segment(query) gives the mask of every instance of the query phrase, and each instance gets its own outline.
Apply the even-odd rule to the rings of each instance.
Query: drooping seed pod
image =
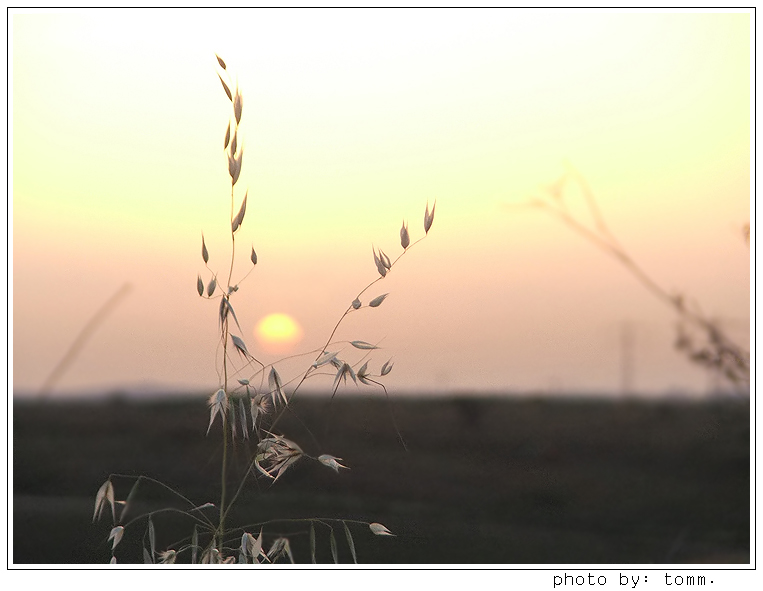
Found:
[[[384,300],[384,299],[390,294],[386,293],[379,296],[378,296],[369,302],[369,306],[372,307],[378,307]]]
[[[233,100],[234,104],[234,113],[236,120],[237,125],[239,124],[241,119],[242,113],[243,103],[243,99],[242,95],[240,91],[237,86],[235,97]]]
[[[432,208],[431,214],[428,207],[428,202],[426,208],[424,220],[424,229],[427,234],[432,225],[435,212],[436,200],[435,201]]]
[[[229,100],[233,101],[232,95],[230,90],[225,82],[219,74],[218,75],[225,92],[229,99]]]

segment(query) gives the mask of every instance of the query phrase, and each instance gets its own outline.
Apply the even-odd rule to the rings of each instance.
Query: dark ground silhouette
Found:
[[[399,399],[392,403],[351,392],[329,404],[327,399],[306,396],[294,402],[294,415],[278,427],[311,454],[329,453],[344,459],[351,469],[337,473],[314,462],[301,460],[272,487],[263,479],[251,481],[230,523],[254,522],[272,518],[331,517],[383,522],[397,537],[376,537],[362,527],[352,529],[359,562],[375,564],[523,564],[750,563],[750,401],[666,402],[493,398]],[[172,401],[132,402],[116,397],[102,402],[13,402],[13,563],[108,563],[110,516],[91,524],[95,493],[110,473],[144,474],[163,481],[199,504],[219,501],[220,422],[204,437],[209,414],[203,397]],[[120,562],[141,562],[145,523],[127,532],[116,553]],[[279,531],[290,533],[297,561],[309,562],[307,527],[284,525]],[[156,519],[159,546],[191,533]],[[327,532],[318,529],[318,562],[331,561]],[[147,503],[166,504],[167,498],[146,485],[139,496]],[[338,532],[340,562],[352,561],[342,531]],[[400,445],[390,414],[391,407],[409,450]],[[239,445],[233,471],[245,464],[244,446]],[[131,484],[117,481],[117,498],[125,498]],[[321,445],[306,433],[305,424]]]

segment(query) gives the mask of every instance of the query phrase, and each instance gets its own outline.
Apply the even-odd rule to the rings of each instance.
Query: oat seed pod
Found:
[[[241,338],[236,335],[232,334],[230,336],[235,348],[242,356],[246,358],[250,355],[244,342]]]
[[[235,174],[232,175],[232,184],[236,185],[235,184],[238,180],[241,171],[243,159],[243,155],[244,151],[242,147],[240,152],[238,158],[234,158],[235,164]],[[431,226],[431,221],[430,224]]]
[[[199,294],[199,296],[203,296],[204,292],[204,285],[200,275],[197,278],[197,290]]]
[[[93,517],[93,522],[99,519],[107,503],[111,506],[113,522],[116,522],[115,499],[114,489],[110,479],[101,486],[97,492]]]
[[[336,358],[337,352],[324,352],[312,365],[313,368],[317,368],[331,362]]]
[[[386,277],[387,269],[380,258],[377,254],[375,248],[372,248],[374,257],[375,264],[378,271],[382,277]]]
[[[237,85],[235,97],[233,100],[234,104],[234,112],[236,120],[237,126],[240,122],[242,114],[243,102],[243,98],[241,93]]]
[[[220,58],[220,56],[216,54],[215,53],[215,57],[216,57],[219,64],[221,66],[223,70],[227,70],[226,65],[222,58]]]
[[[232,232],[236,233],[236,231],[240,226],[243,221],[244,216],[246,211],[246,207],[248,195],[248,190],[243,200],[242,204],[238,213],[232,222]]]
[[[121,526],[115,526],[110,532],[108,539],[109,541],[113,540],[112,551],[113,552],[122,539],[124,532],[124,527],[120,525]]]
[[[384,300],[384,299],[390,294],[386,293],[379,296],[378,296],[369,302],[369,306],[372,307],[378,307]]]
[[[203,260],[205,264],[208,263],[208,259],[209,257],[208,252],[206,247],[203,232],[202,235],[202,252],[201,250]]]
[[[251,260],[254,266],[255,265],[257,264],[257,255],[253,246],[252,247]]]
[[[238,144],[237,135],[237,130],[235,130],[233,136],[232,141],[230,147],[230,152],[231,156],[235,156],[237,149]],[[230,123],[229,121],[229,125],[230,127]]]
[[[436,203],[435,199],[431,213],[430,212],[428,207],[428,203],[427,203],[424,220],[424,229],[427,234],[432,225],[435,211]]]
[[[207,432],[207,435],[218,413],[221,415],[221,419],[225,424],[225,415],[228,409],[228,402],[227,395],[224,389],[220,388],[210,396],[207,403],[210,408],[210,420]]]
[[[395,534],[391,533],[391,532],[387,527],[382,524],[378,523],[370,523],[369,526],[370,530],[376,535],[394,536]]]
[[[387,270],[390,270],[392,265],[390,260],[388,256],[380,249],[379,250],[379,257],[382,264]]]
[[[379,347],[375,345],[359,340],[353,340],[350,344],[354,347],[358,349],[365,350],[369,350],[378,349]]]
[[[367,379],[368,373],[368,361],[366,361],[356,373],[357,377],[362,383],[366,385],[370,385],[370,383]]]
[[[338,473],[340,468],[348,469],[348,467],[340,463],[344,459],[327,454],[321,454],[317,459],[320,463],[332,469]]]
[[[401,244],[404,250],[407,249],[410,244],[410,239],[407,225],[404,220],[400,232]]]
[[[218,76],[220,80],[225,92],[229,99],[229,100],[233,101],[232,95],[230,90],[225,82],[222,78],[218,72]]]

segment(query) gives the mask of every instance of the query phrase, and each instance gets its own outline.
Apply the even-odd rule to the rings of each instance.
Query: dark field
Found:
[[[327,453],[342,457],[352,469],[338,473],[302,459],[270,489],[264,480],[251,481],[231,523],[241,524],[275,518],[330,517],[382,522],[398,537],[376,537],[362,527],[352,529],[360,562],[382,564],[539,564],[750,563],[750,418],[749,401],[659,402],[475,398],[424,400],[397,399],[392,407],[409,450],[405,451],[397,438],[388,403],[377,399],[327,400],[305,398],[294,403],[295,413],[322,443],[319,449],[300,423],[289,419],[280,428],[312,455]],[[91,524],[95,493],[110,473],[143,474],[161,480],[199,504],[219,501],[219,456],[221,452],[219,421],[205,438],[208,414],[204,399],[140,403],[115,400],[97,403],[13,403],[13,563],[108,563],[111,547],[106,543],[111,517]],[[126,534],[116,553],[120,562],[140,561],[145,522]],[[282,525],[278,531],[291,531],[297,561],[310,561],[305,527]],[[169,499],[147,485],[141,489],[142,498],[155,508]],[[331,561],[326,530],[318,530],[318,562]],[[173,523],[156,522],[159,545],[171,542]],[[352,560],[341,527],[338,533],[340,562]],[[131,482],[116,481],[117,499],[126,497]],[[241,446],[232,469],[240,470],[245,457]],[[178,537],[191,533],[184,527]]]

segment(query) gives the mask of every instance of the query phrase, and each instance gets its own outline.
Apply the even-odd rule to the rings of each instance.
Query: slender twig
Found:
[[[693,350],[690,343],[685,336],[679,336],[679,345],[687,349],[690,359],[722,372],[724,376],[733,382],[749,383],[749,352],[737,344],[722,331],[717,322],[710,320],[699,310],[693,310],[687,306],[684,298],[680,295],[671,294],[652,278],[633,258],[620,243],[608,228],[594,195],[584,178],[575,170],[561,177],[549,190],[552,199],[532,198],[526,205],[542,209],[562,222],[620,263],[650,292],[658,299],[675,311],[680,318],[706,333],[711,349]],[[581,187],[587,206],[594,221],[595,229],[590,228],[572,215],[562,197],[563,186],[570,177],[577,181]]]
[[[63,356],[50,373],[45,380],[39,391],[38,397],[42,398],[46,397],[56,383],[76,358],[88,340],[98,327],[117,306],[120,302],[129,292],[131,288],[130,283],[125,283],[101,306],[85,325],[66,351]]]

